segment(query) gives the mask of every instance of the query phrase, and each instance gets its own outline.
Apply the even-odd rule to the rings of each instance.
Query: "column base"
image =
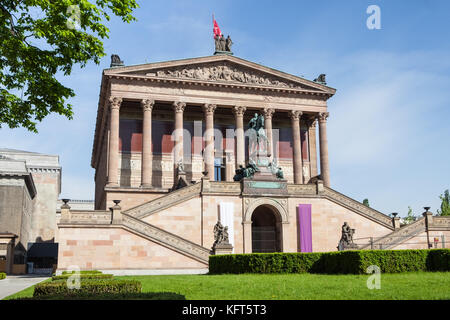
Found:
[[[146,188],[146,189],[154,187],[151,185],[153,184],[142,184],[141,183],[140,188]]]
[[[106,187],[110,188],[111,187],[117,187],[118,189],[119,185],[118,183],[108,183],[107,182]]]

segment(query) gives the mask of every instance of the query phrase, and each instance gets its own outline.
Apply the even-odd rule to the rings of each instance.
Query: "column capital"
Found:
[[[317,121],[315,120],[317,120],[316,116],[310,116],[308,117],[306,122],[308,127],[310,127],[315,128],[317,123]]]
[[[122,100],[122,98],[120,97],[115,97],[111,96],[109,99],[110,108],[119,110],[121,106]]]
[[[275,109],[273,108],[264,108],[262,112],[263,112],[263,114],[266,119],[270,118],[270,120],[275,112]]]
[[[329,116],[329,112],[323,112],[319,113],[317,117],[318,117],[319,122],[323,122],[327,121],[327,119]]]
[[[203,109],[206,114],[213,114],[215,110],[217,107],[217,105],[213,104],[204,104]]]
[[[300,119],[300,118],[303,114],[303,112],[298,110],[291,110],[289,113],[290,118],[295,121],[301,120]]]
[[[184,102],[178,101],[174,101],[176,102],[173,102],[172,106],[175,112],[176,113],[180,113],[184,112],[185,106],[186,108],[186,103]]]
[[[141,106],[144,112],[147,111],[152,111],[153,107],[155,103],[155,101],[151,99],[145,99],[140,101],[141,105]]]
[[[243,116],[246,110],[246,107],[242,106],[234,106],[232,109],[235,116]]]

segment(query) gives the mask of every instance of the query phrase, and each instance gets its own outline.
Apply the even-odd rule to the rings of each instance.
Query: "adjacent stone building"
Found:
[[[27,253],[34,243],[54,243],[56,228],[56,206],[61,184],[61,169],[58,156],[48,155],[12,149],[0,148],[0,260],[4,261],[0,266],[9,273],[25,273],[25,263],[34,259]],[[39,248],[32,251],[39,253]],[[56,255],[54,258],[56,263]]]
[[[104,70],[101,84],[91,164],[95,171],[95,211],[72,210],[69,202],[61,207],[61,216],[58,225],[59,259],[58,268],[62,270],[75,266],[85,269],[206,269],[214,239],[213,228],[219,219],[227,228],[234,253],[336,251],[341,237],[341,226],[346,222],[353,228],[361,248],[393,248],[425,231],[424,218],[405,228],[400,228],[399,221],[364,205],[334,190],[330,178],[327,138],[328,101],[337,91],[326,85],[323,75],[314,82],[227,54],[131,66],[117,66]],[[256,114],[263,114],[270,161],[283,169],[284,178],[234,180],[236,170],[249,165],[249,145],[246,131],[248,122]],[[433,218],[429,225],[443,236],[450,237],[450,222],[443,218]]]

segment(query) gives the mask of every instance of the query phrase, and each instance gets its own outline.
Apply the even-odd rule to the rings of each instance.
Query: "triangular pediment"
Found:
[[[105,70],[105,74],[111,75],[136,76],[166,79],[182,79],[208,83],[209,82],[242,85],[269,87],[283,89],[293,89],[311,91],[323,93],[334,94],[336,90],[322,84],[253,63],[249,61],[232,56],[223,55],[221,56],[215,56],[171,61],[133,66],[118,67]]]

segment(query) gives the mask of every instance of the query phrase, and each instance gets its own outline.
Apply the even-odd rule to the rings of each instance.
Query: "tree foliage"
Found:
[[[135,20],[131,12],[138,6],[135,0],[98,0],[94,1],[80,0],[0,0],[0,127],[5,124],[12,128],[23,127],[31,131],[37,132],[35,125],[51,113],[57,113],[71,119],[73,114],[72,107],[66,100],[75,95],[73,90],[62,85],[55,77],[59,71],[66,76],[70,74],[75,63],[84,68],[89,61],[94,61],[97,65],[105,54],[102,40],[108,38],[109,30],[104,24],[113,15],[120,17],[122,21],[128,23]]]
[[[408,210],[407,217],[406,217],[403,219],[406,224],[409,224],[414,222],[414,220],[415,222],[417,218],[413,213],[412,207],[408,206]]]
[[[437,212],[439,215],[444,216],[450,216],[450,194],[448,189],[446,190],[445,190],[443,195],[440,195],[441,203],[441,207],[440,211],[438,208]]]

